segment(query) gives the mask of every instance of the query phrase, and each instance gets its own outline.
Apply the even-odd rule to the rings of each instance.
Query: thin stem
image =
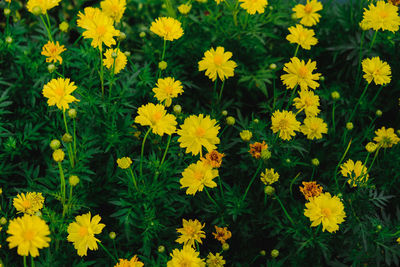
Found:
[[[101,246],[108,255],[114,262],[117,262],[117,259],[115,258],[114,257],[104,246],[100,241],[98,242],[97,242],[100,246],[100,248]]]
[[[68,143],[67,149],[70,161],[70,162],[72,169],[74,166],[74,154],[71,143]],[[66,119],[65,110],[64,108],[63,111],[63,118],[66,131],[67,134],[69,134],[69,132]]]
[[[163,45],[163,50],[162,52],[161,61],[164,61],[166,49],[166,41],[164,38]],[[161,73],[162,71],[160,68],[157,74],[157,80],[161,77]]]
[[[381,147],[381,145],[376,151],[370,166],[367,171],[367,175],[368,174],[374,163],[377,157]]]
[[[258,173],[260,170],[262,165],[262,161],[261,160],[257,169],[249,183],[244,194],[242,198],[241,203],[244,202],[245,199],[251,186],[255,179],[258,174]]]
[[[360,76],[359,78],[361,67],[362,51],[363,43],[365,32],[366,31],[363,31],[361,37],[359,52],[359,57],[357,69],[356,80],[356,86],[357,90],[359,87],[359,85],[361,78]]]
[[[65,110],[64,108],[63,110],[63,117],[65,128],[67,135],[69,133],[66,119]]]
[[[364,89],[360,97],[357,102],[357,103],[352,112],[348,121],[349,122],[351,122],[353,117],[354,117],[356,111],[360,103],[368,88],[369,84],[368,82]]]
[[[339,190],[339,185],[336,177],[337,175],[338,169],[347,154],[348,151],[351,145],[352,141],[353,140],[350,140],[346,149],[341,159],[337,165],[335,169],[334,175],[334,179],[338,190]]]
[[[61,200],[63,207],[63,218],[65,214],[65,178],[61,162],[58,162],[59,171],[60,175],[60,186]]]
[[[298,84],[296,84],[296,85],[292,91],[291,96],[286,106],[285,110],[287,110],[290,106],[292,102],[296,91],[298,86]]]
[[[223,90],[224,88],[225,80],[223,80],[222,84],[218,98],[218,102],[220,102],[222,95]]]
[[[40,14],[40,17],[45,28],[47,32],[49,38],[52,43],[53,41],[53,39],[50,31],[44,19],[42,14]],[[47,16],[47,13],[46,14]]]
[[[383,86],[380,86],[375,95],[373,99],[371,100],[370,105],[372,105],[376,100],[383,88]]]
[[[128,168],[131,176],[132,177],[132,181],[137,191],[139,191],[136,181],[134,174],[131,167]]]
[[[117,260],[119,258],[116,246],[115,240],[114,239],[112,240],[113,244],[114,251],[116,255]]]
[[[111,96],[112,87],[114,79],[115,65],[116,58],[114,58],[112,69],[111,74],[111,79],[109,89],[109,98],[110,100]]]
[[[103,69],[103,60],[102,49],[102,45],[100,45],[99,48],[100,64],[100,75],[101,85],[102,93],[102,97],[104,97],[104,81],[103,74],[104,76]]]
[[[208,197],[213,203],[217,208],[219,207],[215,200],[212,198],[208,191],[206,187],[204,187],[206,193]]]
[[[151,128],[149,128],[144,137],[144,138],[142,142],[141,151],[140,166],[140,176],[142,176],[142,169],[143,161],[144,145],[148,135],[150,132]]]
[[[31,255],[31,267],[35,267],[34,259]]]
[[[246,29],[249,17],[249,13],[246,12],[245,22],[243,28],[244,29]]]
[[[278,195],[274,194],[280,205],[286,216],[294,227],[295,225],[293,219],[292,219],[285,208],[283,204],[279,198]]]
[[[368,53],[369,53],[373,46],[377,36],[378,31],[375,31],[372,41],[371,41]]]
[[[77,161],[78,161],[77,156],[76,158],[77,152],[76,137],[76,122],[74,117],[73,122],[73,145],[74,157],[76,160]]]
[[[336,101],[333,102],[332,115],[332,123],[333,135],[335,135],[335,115]]]
[[[169,135],[166,148],[163,155],[160,165],[160,168],[163,164],[165,159],[170,143],[172,137],[172,133],[171,135]]]
[[[74,187],[70,186],[70,190],[69,195],[68,203],[71,203],[73,192],[73,188]]]
[[[295,57],[296,57],[299,49],[299,44],[298,44],[295,51],[294,56]]]
[[[24,267],[28,267],[27,266],[26,256],[23,256],[23,261]]]

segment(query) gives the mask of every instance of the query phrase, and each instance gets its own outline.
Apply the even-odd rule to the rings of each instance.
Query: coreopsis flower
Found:
[[[39,7],[41,12],[43,15],[47,13],[47,11],[56,6],[58,6],[58,5],[61,0],[28,0],[27,4],[27,8],[30,13],[37,15],[34,11],[34,8]]]
[[[232,237],[232,233],[226,228],[228,227],[219,227],[215,225],[215,233],[211,233],[215,236],[213,237],[222,243],[221,244],[227,243],[226,242],[226,240],[231,238]]]
[[[123,15],[126,8],[126,0],[105,0],[101,2],[100,1],[100,6],[103,12],[117,23],[119,23]]]
[[[357,185],[361,185],[367,182],[369,177],[369,175],[367,172],[367,166],[363,165],[361,161],[356,161],[354,164],[354,161],[350,159],[348,161],[340,166],[341,168],[341,173],[344,177],[348,177],[348,184],[352,186],[352,187],[356,187]]]
[[[362,63],[362,67],[365,74],[363,76],[369,84],[373,80],[376,85],[383,85],[389,83],[391,79],[391,69],[389,65],[385,62],[381,61],[379,57],[375,57],[371,58],[363,59]]]
[[[400,22],[400,18],[398,14],[398,7],[389,3],[384,3],[386,2],[380,0],[376,2],[375,6],[372,2],[369,6],[368,9],[364,8],[363,19],[361,23],[364,27],[368,29],[372,29],[376,31],[381,29],[382,30],[388,30],[395,33],[399,28]]]
[[[168,107],[172,104],[172,98],[174,98],[178,97],[178,95],[183,93],[183,88],[181,82],[178,80],[176,80],[172,77],[168,77],[164,78],[159,78],[156,84],[156,87],[151,90],[155,93],[155,96],[159,102],[161,102],[165,101],[165,106]]]
[[[309,90],[301,90],[299,93],[299,97],[294,98],[293,100],[293,104],[299,112],[304,111],[307,117],[313,117],[317,116],[320,112],[319,105],[320,107],[320,100],[318,95],[315,95],[313,91]]]
[[[316,62],[309,60],[306,64],[304,60],[300,61],[297,57],[293,57],[290,62],[286,63],[283,69],[287,74],[280,75],[284,85],[286,85],[287,89],[292,89],[296,87],[294,86],[300,85],[301,90],[305,90],[309,88],[314,89],[319,88],[319,83],[315,81],[318,80],[321,75],[320,73],[312,73],[316,68]]]
[[[207,257],[207,258],[206,262],[208,267],[223,267],[225,265],[226,261],[225,261],[220,253],[216,253],[215,255],[210,252]]]
[[[320,139],[322,138],[322,134],[326,134],[328,131],[327,125],[323,120],[322,118],[314,117],[308,117],[304,119],[304,124],[300,126],[300,130],[303,134],[307,136],[307,139],[313,140],[314,139]]]
[[[202,155],[202,147],[204,146],[208,152],[216,149],[216,144],[220,144],[220,140],[218,137],[220,127],[215,119],[211,119],[209,115],[205,116],[203,114],[197,115],[192,115],[185,119],[184,123],[180,127],[180,129],[176,132],[180,136],[178,140],[181,148],[186,148],[186,153],[192,153],[192,155]]]
[[[119,259],[119,262],[113,267],[142,267],[144,266],[143,262],[139,261],[139,259],[136,254],[135,256],[132,257],[131,260],[123,259]]]
[[[307,204],[306,202],[306,208],[304,211],[304,215],[309,218],[312,223],[311,227],[319,226],[322,222],[323,232],[326,230],[331,233],[336,232],[339,228],[339,224],[341,224],[346,216],[344,209],[344,205],[337,196],[332,196],[327,192],[319,195],[319,196],[311,198]]]
[[[120,32],[114,28],[113,23],[113,19],[106,15],[104,12],[97,8],[88,7],[84,9],[84,13],[79,12],[78,16],[77,25],[85,30],[82,35],[85,39],[88,38],[92,39],[91,46],[95,48],[102,50],[102,43],[109,47],[116,44],[114,37],[119,35]]]
[[[252,132],[248,130],[244,130],[242,131],[241,131],[239,135],[240,135],[241,139],[246,142],[250,141],[250,140],[252,137]]]
[[[42,93],[44,97],[48,98],[47,104],[50,106],[56,105],[56,107],[64,110],[69,109],[69,103],[77,102],[81,101],[71,95],[77,88],[74,82],[70,82],[70,79],[68,78],[65,79],[60,77],[61,78],[53,79],[46,84],[43,88]]]
[[[266,185],[270,185],[278,181],[279,177],[279,174],[276,172],[275,172],[273,168],[269,168],[271,169],[265,169],[265,172],[262,172],[260,178],[262,182]]]
[[[240,0],[238,1],[242,3],[241,4],[240,6],[247,11],[250,15],[254,15],[257,11],[260,14],[264,13],[265,9],[265,8],[268,4],[268,1],[266,0]]]
[[[44,200],[44,196],[43,198],[42,193],[32,192],[27,192],[26,195],[23,193],[18,194],[13,200],[13,205],[17,211],[17,213],[23,213],[27,214],[32,215],[39,211],[43,208]]]
[[[281,111],[277,110],[273,114],[271,118],[272,123],[271,128],[274,134],[275,133],[279,132],[279,137],[284,140],[291,140],[292,136],[296,135],[295,131],[300,131],[300,122],[296,120],[296,116],[291,111],[287,111],[285,110]]]
[[[321,15],[316,12],[321,11],[323,7],[321,3],[316,0],[307,0],[306,5],[300,4],[296,5],[292,10],[295,12],[295,16],[300,20],[301,18],[300,23],[306,26],[311,26],[316,25],[319,21]]]
[[[180,180],[181,188],[187,187],[186,194],[190,195],[194,195],[198,191],[203,191],[204,186],[212,188],[216,187],[218,185],[212,180],[219,175],[218,170],[214,169],[208,164],[200,160],[197,162],[189,165],[182,173],[182,177]]]
[[[263,150],[268,149],[268,145],[267,145],[264,140],[262,143],[258,142],[256,142],[252,144],[249,145],[250,149],[249,152],[253,158],[259,159]]]
[[[159,104],[155,105],[153,103],[149,103],[141,106],[138,110],[138,114],[135,118],[135,123],[138,123],[143,126],[150,126],[152,132],[158,135],[162,136],[165,134],[170,135],[175,133],[177,124],[175,115],[168,114],[163,105]]]
[[[400,244],[400,237],[395,240],[399,243],[397,244]]]
[[[232,56],[232,52],[225,52],[224,47],[217,47],[216,49],[212,48],[204,53],[204,56],[201,61],[198,62],[199,67],[199,71],[206,71],[205,74],[207,76],[214,82],[218,76],[223,82],[227,78],[234,76],[234,69],[238,66],[233,60],[229,60]]]
[[[105,58],[103,58],[103,65],[111,71],[114,70],[114,74],[120,73],[119,72],[123,69],[124,69],[127,63],[127,58],[125,54],[126,53],[121,52],[120,49],[116,48],[117,49],[107,49],[105,53],[104,54]]]
[[[323,188],[318,184],[314,181],[308,182],[302,182],[303,186],[303,187],[299,186],[300,191],[304,196],[306,200],[309,200],[314,197],[318,197],[322,192]]]
[[[377,144],[373,142],[369,142],[365,147],[368,153],[372,153],[375,152],[378,147],[378,145]]]
[[[122,169],[126,169],[130,167],[132,163],[132,159],[131,161],[130,157],[123,157],[118,159],[117,158],[117,163],[118,167]]]
[[[212,167],[214,168],[218,168],[220,167],[222,163],[222,159],[225,155],[222,153],[217,152],[219,151],[213,150],[206,154],[205,158],[200,159],[202,160],[208,164]]]
[[[202,244],[202,238],[205,238],[205,232],[201,230],[204,228],[205,224],[202,225],[197,219],[193,220],[189,219],[189,221],[183,219],[183,228],[178,228],[176,231],[182,235],[175,241],[181,244],[182,244],[183,242],[184,246],[189,246],[194,247],[195,245],[195,241],[201,244]]]
[[[295,43],[299,45],[304,49],[309,50],[311,49],[311,46],[316,45],[318,41],[314,36],[315,34],[314,30],[305,28],[301,24],[297,24],[295,27],[293,26],[288,29],[290,33],[286,38],[290,43]]]
[[[400,139],[395,133],[393,128],[390,128],[386,129],[383,125],[383,127],[375,131],[376,136],[375,136],[373,140],[378,144],[378,146],[385,148],[389,148],[399,143]]]
[[[49,242],[52,240],[47,236],[51,234],[48,226],[44,220],[37,216],[33,216],[25,214],[23,217],[19,217],[12,220],[10,220],[9,226],[7,232],[10,236],[7,238],[7,242],[9,242],[9,248],[11,249],[17,246],[17,251],[18,255],[23,256],[29,256],[35,257],[39,256],[39,249],[49,247]]]
[[[167,267],[188,267],[186,266],[195,267],[206,267],[205,263],[203,259],[199,258],[200,253],[195,251],[191,246],[182,246],[184,247],[180,250],[178,249],[174,249],[172,253],[169,255],[173,258],[167,262]]]
[[[178,39],[184,34],[183,30],[179,21],[173,18],[169,17],[159,17],[151,24],[150,31],[154,33],[164,39],[164,40],[171,41]]]
[[[46,62],[52,62],[56,63],[58,61],[61,65],[62,63],[62,58],[60,54],[64,51],[66,50],[64,46],[65,45],[62,45],[60,46],[58,41],[55,43],[51,41],[47,41],[49,42],[47,43],[43,46],[41,54],[47,57],[46,60]]]
[[[95,234],[100,234],[105,226],[105,224],[99,223],[101,219],[100,215],[96,215],[91,219],[91,213],[89,213],[77,216],[75,217],[76,221],[69,224],[67,231],[68,235],[67,239],[69,242],[73,242],[74,248],[77,249],[77,254],[82,257],[87,255],[87,249],[93,250],[97,250],[98,246],[97,242],[101,242],[95,236]]]
[[[178,10],[181,14],[186,15],[189,13],[192,7],[192,5],[186,4],[180,4],[182,5],[178,6]]]
[[[64,160],[65,154],[63,150],[61,149],[57,149],[53,152],[52,156],[54,161],[58,162],[62,162]]]

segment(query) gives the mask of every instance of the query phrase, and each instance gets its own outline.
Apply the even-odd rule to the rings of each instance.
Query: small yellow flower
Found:
[[[275,133],[279,132],[279,137],[284,140],[291,140],[292,136],[296,135],[295,131],[300,131],[300,122],[296,120],[296,116],[291,111],[287,111],[285,110],[281,111],[277,110],[273,114],[271,118],[272,124],[271,128],[274,134]]]
[[[126,0],[105,0],[99,3],[102,10],[106,15],[110,17],[117,23],[119,23],[121,19],[126,8]]]
[[[287,89],[292,89],[296,87],[294,86],[300,85],[301,90],[305,90],[309,88],[314,89],[319,88],[319,83],[315,81],[318,80],[321,75],[320,73],[312,73],[316,68],[316,62],[310,60],[306,63],[302,60],[300,61],[297,57],[293,57],[290,62],[285,64],[283,70],[288,73],[281,75],[281,79],[283,82],[283,84],[287,86]]]
[[[382,30],[388,30],[395,33],[399,28],[400,22],[400,18],[398,14],[398,7],[393,5],[389,3],[385,3],[384,1],[377,1],[375,6],[372,2],[369,6],[368,9],[364,8],[363,19],[361,23],[362,27],[368,29],[372,29],[376,31],[381,29]]]
[[[28,0],[27,5],[27,7],[28,11],[34,14],[34,9],[35,7],[39,7],[43,15],[47,13],[47,11],[54,7],[59,5],[59,2],[62,0]]]
[[[356,187],[357,185],[361,185],[368,181],[369,175],[367,172],[367,166],[363,165],[361,161],[356,161],[354,164],[354,161],[350,159],[347,162],[341,165],[341,173],[344,177],[348,177],[348,184],[352,186],[352,187]]]
[[[183,228],[176,229],[178,230],[176,231],[182,235],[175,241],[181,244],[183,243],[185,247],[187,245],[193,247],[195,246],[195,241],[201,244],[202,244],[202,238],[205,238],[205,232],[201,230],[204,228],[205,224],[202,225],[197,219],[193,220],[189,219],[189,221],[183,219]]]
[[[293,100],[293,104],[299,112],[304,110],[305,113],[307,117],[313,117],[317,116],[320,112],[319,105],[320,107],[320,100],[318,95],[315,95],[313,91],[307,90],[301,90],[299,93],[299,97],[294,98]]]
[[[390,128],[386,129],[383,125],[383,127],[375,131],[376,136],[375,136],[373,140],[381,147],[385,148],[389,148],[399,143],[400,139],[394,132],[394,128]]]
[[[399,245],[400,243],[400,237],[398,238],[397,239],[396,241],[398,242]]]
[[[169,17],[161,17],[159,18],[158,18],[151,24],[150,31],[163,38],[164,40],[171,41],[178,39],[184,34],[183,30],[179,21],[173,18]]]
[[[164,106],[159,104],[155,105],[153,103],[149,103],[141,106],[138,110],[138,114],[135,118],[135,123],[138,123],[143,126],[150,126],[153,133],[162,136],[165,134],[170,135],[175,133],[177,124],[175,116],[171,114],[167,114],[167,112],[164,107]]]
[[[295,27],[293,26],[288,29],[290,33],[286,38],[290,43],[295,43],[299,45],[304,49],[309,50],[311,49],[311,46],[316,45],[318,41],[314,36],[315,35],[314,30],[305,28],[302,25],[298,24]]]
[[[212,180],[219,175],[217,170],[214,169],[208,164],[203,161],[199,160],[198,162],[190,165],[183,171],[182,176],[180,180],[181,188],[187,187],[186,194],[190,195],[194,195],[198,191],[202,191],[205,186],[212,188],[216,187],[218,185]]]
[[[66,50],[63,45],[60,46],[58,40],[54,45],[54,42],[48,41],[48,43],[43,46],[41,54],[47,57],[46,60],[46,62],[52,62],[56,63],[58,61],[61,65],[62,63],[62,58],[60,54],[64,51]]]
[[[260,178],[262,182],[266,185],[270,185],[278,181],[279,177],[279,174],[276,172],[275,172],[273,168],[269,169],[265,169],[265,172],[262,172]]]
[[[62,162],[64,160],[65,154],[63,151],[64,150],[58,149],[54,151],[52,155],[54,161],[58,162]]]
[[[65,32],[67,32],[69,27],[69,26],[68,22],[64,21],[60,23],[59,26],[60,31]]]
[[[362,63],[362,67],[365,74],[363,76],[367,81],[369,84],[373,80],[376,85],[384,85],[390,82],[391,78],[391,69],[389,65],[385,62],[381,61],[379,57],[374,57],[370,59],[368,58],[363,60]]]
[[[240,132],[240,136],[242,140],[246,142],[250,141],[250,140],[252,137],[252,132],[248,130],[244,130]]]
[[[215,255],[210,252],[207,257],[207,258],[206,262],[208,267],[223,267],[225,265],[226,261],[225,261],[220,253],[216,253]]]
[[[304,196],[306,200],[309,200],[310,198],[317,197],[322,193],[323,188],[318,184],[314,181],[308,182],[302,182],[303,186],[303,187],[299,186],[300,191]]]
[[[183,93],[183,88],[180,81],[175,79],[171,77],[168,77],[159,79],[158,80],[156,84],[156,87],[151,90],[155,93],[155,96],[159,102],[161,102],[165,101],[165,106],[168,107],[172,104],[172,98],[174,98],[178,97],[178,95]]]
[[[192,7],[192,5],[184,4],[180,4],[182,5],[178,6],[178,10],[181,14],[186,15],[189,13]]]
[[[215,1],[217,4],[218,5],[222,2],[226,0],[215,0]]]
[[[250,15],[254,15],[257,11],[260,14],[264,13],[265,9],[265,8],[268,4],[268,1],[266,0],[239,0],[240,3],[241,1],[241,7],[247,11]]]
[[[139,259],[136,254],[135,256],[132,257],[131,260],[123,259],[119,259],[119,263],[118,263],[113,267],[142,267],[144,266],[143,262],[139,261]]]
[[[13,205],[17,211],[17,213],[22,213],[20,212],[27,214],[32,215],[39,211],[43,208],[44,200],[44,198],[41,193],[31,192],[29,192],[25,194],[23,193],[18,194],[13,200]]]
[[[304,123],[300,128],[301,132],[308,137],[306,138],[311,140],[315,139],[320,139],[322,138],[322,134],[326,134],[328,131],[327,125],[323,120],[322,118],[314,117],[308,117],[304,120],[303,124]]]
[[[200,62],[198,63],[199,67],[199,71],[206,71],[205,74],[207,76],[214,82],[218,76],[223,82],[227,78],[234,76],[234,70],[237,66],[236,62],[229,60],[232,56],[232,52],[225,52],[224,47],[217,47],[216,49],[212,48],[204,53],[204,56]]]
[[[226,228],[228,227],[219,227],[215,225],[215,233],[211,233],[213,234],[215,239],[221,242],[221,244],[227,243],[226,242],[226,240],[231,238],[232,237],[232,233]]]
[[[307,0],[306,5],[299,4],[295,6],[292,10],[295,12],[295,16],[300,20],[301,18],[300,23],[306,26],[312,26],[317,24],[318,23],[321,16],[316,12],[321,11],[323,7],[321,3],[316,0]]]
[[[76,101],[80,101],[71,95],[77,88],[74,83],[69,81],[71,80],[67,78],[66,79],[59,77],[61,78],[53,79],[43,87],[42,93],[44,97],[48,98],[47,102],[50,107],[55,105],[60,109],[64,110],[69,109],[69,104]]]
[[[114,74],[120,73],[119,72],[123,69],[124,69],[127,63],[127,59],[126,55],[117,48],[115,49],[107,49],[105,53],[104,54],[105,58],[103,60],[103,65],[106,66],[111,72],[114,68]]]
[[[70,186],[72,186],[73,187],[77,185],[80,181],[79,177],[75,175],[71,175],[69,178],[69,181],[68,179]]]
[[[173,258],[167,262],[167,267],[205,267],[205,263],[203,259],[199,258],[199,252],[198,252],[190,246],[182,246],[184,247],[180,250],[178,249],[174,249],[172,253],[169,255]]]
[[[127,169],[131,166],[132,162],[133,161],[129,158],[131,157],[123,157],[118,159],[117,160],[117,164],[119,168],[123,169]]]
[[[371,153],[375,152],[378,147],[379,146],[375,143],[371,142],[369,142],[365,147],[367,151],[367,152]]]

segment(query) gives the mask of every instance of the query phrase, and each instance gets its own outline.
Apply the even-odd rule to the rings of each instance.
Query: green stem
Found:
[[[332,115],[332,123],[333,135],[335,135],[335,115],[336,101],[333,102]]]
[[[212,198],[208,191],[206,187],[204,187],[206,193],[208,197],[213,203],[216,207],[218,209],[219,206],[218,205],[214,199]]]
[[[102,97],[104,97],[104,81],[103,74],[104,76],[103,67],[103,58],[102,49],[102,45],[100,45],[99,48],[100,64],[100,75],[101,85],[102,93]]]
[[[383,86],[380,86],[374,97],[369,104],[372,105],[376,100],[380,93],[383,88]]]
[[[363,43],[365,32],[366,31],[363,31],[361,37],[359,52],[359,57],[357,69],[356,80],[356,86],[357,90],[359,88],[359,84],[361,80],[360,73],[361,68],[362,52]]]
[[[372,41],[371,41],[368,53],[369,53],[373,46],[377,36],[378,31],[375,31]]]
[[[246,29],[249,17],[249,13],[246,12],[245,22],[243,28],[244,29]]]
[[[338,190],[339,190],[339,184],[337,180],[337,175],[338,169],[343,161],[351,145],[352,140],[350,140],[346,149],[341,159],[337,165],[335,169],[334,175],[334,179]]]
[[[76,137],[76,122],[74,117],[73,122],[73,145],[74,157],[76,160],[77,161],[78,161],[77,156],[76,158],[77,152]]]
[[[71,143],[68,143],[67,149],[69,158],[70,159],[70,163],[72,168],[74,167],[74,154]],[[65,110],[64,108],[63,111],[63,118],[66,131],[67,134],[69,134],[69,132],[66,119]]]
[[[348,122],[352,122],[352,118],[353,118],[358,107],[367,90],[369,85],[369,84],[368,82],[364,89],[361,95],[358,100],[356,105],[353,110],[348,121]]]
[[[293,219],[292,219],[285,208],[283,204],[279,198],[278,195],[274,194],[280,205],[286,216],[294,227],[295,225]]]
[[[142,172],[143,158],[144,148],[145,142],[149,133],[150,133],[151,128],[149,128],[145,135],[143,140],[142,143],[141,150],[140,165],[140,177],[142,176]]]
[[[223,80],[222,84],[218,98],[218,102],[220,102],[222,95],[223,90],[224,88],[225,80]]]
[[[132,181],[137,191],[139,191],[136,181],[134,174],[131,167],[129,167],[129,171],[132,178]]]
[[[160,63],[162,61],[164,61],[166,49],[166,41],[164,38],[163,45],[163,49],[161,59]],[[157,80],[161,77],[161,73],[162,71],[160,68],[157,75]]]
[[[296,57],[299,49],[299,44],[298,44],[295,51],[294,56],[295,57]]]
[[[114,257],[103,245],[100,241],[98,242],[97,242],[100,246],[100,248],[101,246],[104,250],[112,260],[116,263],[117,263],[117,259],[115,258]]]
[[[34,259],[31,255],[31,267],[35,267]]]
[[[49,38],[52,43],[53,41],[53,39],[50,31],[44,19],[42,14],[40,14],[40,17],[45,28],[47,32]],[[46,15],[47,17],[47,12]]]
[[[67,123],[66,119],[65,110],[64,108],[63,111],[63,117],[65,128],[67,134],[69,134]]]
[[[292,91],[291,96],[286,106],[285,110],[287,110],[290,106],[292,102],[296,91],[298,86],[298,84],[296,84],[296,85]]]
[[[26,256],[23,256],[23,261],[24,267],[28,267],[27,266]]]
[[[367,175],[368,174],[374,163],[377,157],[381,147],[381,145],[376,151],[370,166],[367,171]]]
[[[65,214],[65,178],[61,162],[58,162],[59,171],[60,175],[60,188],[61,200],[63,207],[63,218]]]
[[[173,134],[169,135],[166,148],[163,155],[160,165],[160,167],[163,165],[167,152],[169,148],[170,143],[172,136],[172,135]]]
[[[109,99],[111,99],[111,95],[112,87],[114,79],[115,65],[116,58],[114,58],[112,69],[111,73],[111,77],[109,89]]]
[[[242,198],[241,203],[244,202],[245,199],[251,186],[259,172],[262,166],[262,162],[261,160],[257,169],[249,183],[244,194]]]

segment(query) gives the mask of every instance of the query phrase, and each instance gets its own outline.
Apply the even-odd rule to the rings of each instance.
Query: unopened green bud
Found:
[[[56,66],[54,64],[50,64],[49,63],[48,68],[49,73],[53,73],[56,69]]]
[[[367,152],[371,153],[375,152],[378,146],[376,146],[378,145],[372,142],[369,142],[365,147],[367,151]]]
[[[69,27],[69,24],[65,21],[64,21],[60,23],[59,26],[60,31],[65,32],[67,32]]]
[[[50,145],[51,149],[56,150],[60,147],[61,144],[59,140],[55,139],[53,139],[50,143]]]
[[[0,224],[3,225],[5,225],[7,223],[7,219],[4,217],[3,216],[0,220]]]
[[[161,245],[158,247],[158,252],[160,253],[164,253],[165,251],[165,246]]]
[[[146,33],[144,32],[140,32],[139,37],[142,38],[146,37]]]
[[[119,41],[122,41],[126,39],[126,34],[124,32],[120,31],[118,38]]]
[[[71,175],[69,178],[69,184],[73,187],[75,187],[80,181],[79,177],[75,175]]]
[[[320,163],[318,159],[317,158],[313,158],[311,161],[312,165],[317,166],[319,166]]]
[[[259,123],[259,118],[258,120],[257,118],[252,121],[257,124]]]
[[[275,188],[271,186],[266,186],[264,189],[265,194],[269,196],[274,195],[275,191]]]
[[[382,111],[378,109],[377,111],[376,109],[376,116],[381,117],[383,113],[382,112]]]
[[[351,131],[354,127],[354,126],[352,122],[348,122],[347,124],[346,122],[346,126],[347,130]]]
[[[279,251],[276,249],[275,249],[271,251],[271,257],[273,258],[277,258],[279,255]]]
[[[228,125],[232,125],[231,126],[235,124],[235,118],[231,116],[229,116],[226,118],[226,122]]]
[[[182,110],[182,107],[179,105],[174,105],[173,109],[174,113],[178,115],[181,114]]]
[[[166,69],[168,65],[167,62],[163,61],[162,61],[160,62],[159,62],[158,66],[160,70],[165,70]]]
[[[266,251],[265,250],[261,250],[260,253],[261,256],[265,256],[266,255]]]
[[[35,6],[34,8],[33,6],[32,13],[37,16],[41,14],[42,14],[42,10],[40,6]]]
[[[112,58],[114,59],[118,57],[118,54],[116,52],[112,52],[111,55]]]
[[[292,21],[293,20],[297,20],[298,19],[296,14],[294,12],[291,16]]]
[[[77,114],[77,113],[76,109],[69,109],[68,112],[68,116],[73,119],[76,118]]]
[[[224,243],[222,246],[222,249],[225,251],[229,250],[229,244],[228,243]]]
[[[11,36],[7,36],[5,39],[5,41],[7,44],[11,44],[13,42],[13,38]]]
[[[129,51],[125,51],[124,54],[128,57],[132,56],[131,55],[131,52]]]
[[[319,79],[319,80],[323,82],[324,80],[325,82],[325,77],[324,76],[320,76]]]
[[[5,8],[4,11],[4,15],[7,16],[11,13],[11,10],[9,8]]]
[[[277,67],[278,66],[274,63],[270,64],[269,68],[272,70],[276,69]]]
[[[335,91],[331,93],[331,96],[333,100],[337,100],[341,97],[340,96],[339,92]]]
[[[109,235],[110,239],[114,240],[116,237],[116,233],[114,232],[110,232]]]
[[[73,138],[71,134],[67,133],[65,133],[62,137],[62,141],[66,143],[71,143],[73,140]]]
[[[226,110],[224,110],[220,113],[224,116],[227,116],[228,115],[228,111]]]

